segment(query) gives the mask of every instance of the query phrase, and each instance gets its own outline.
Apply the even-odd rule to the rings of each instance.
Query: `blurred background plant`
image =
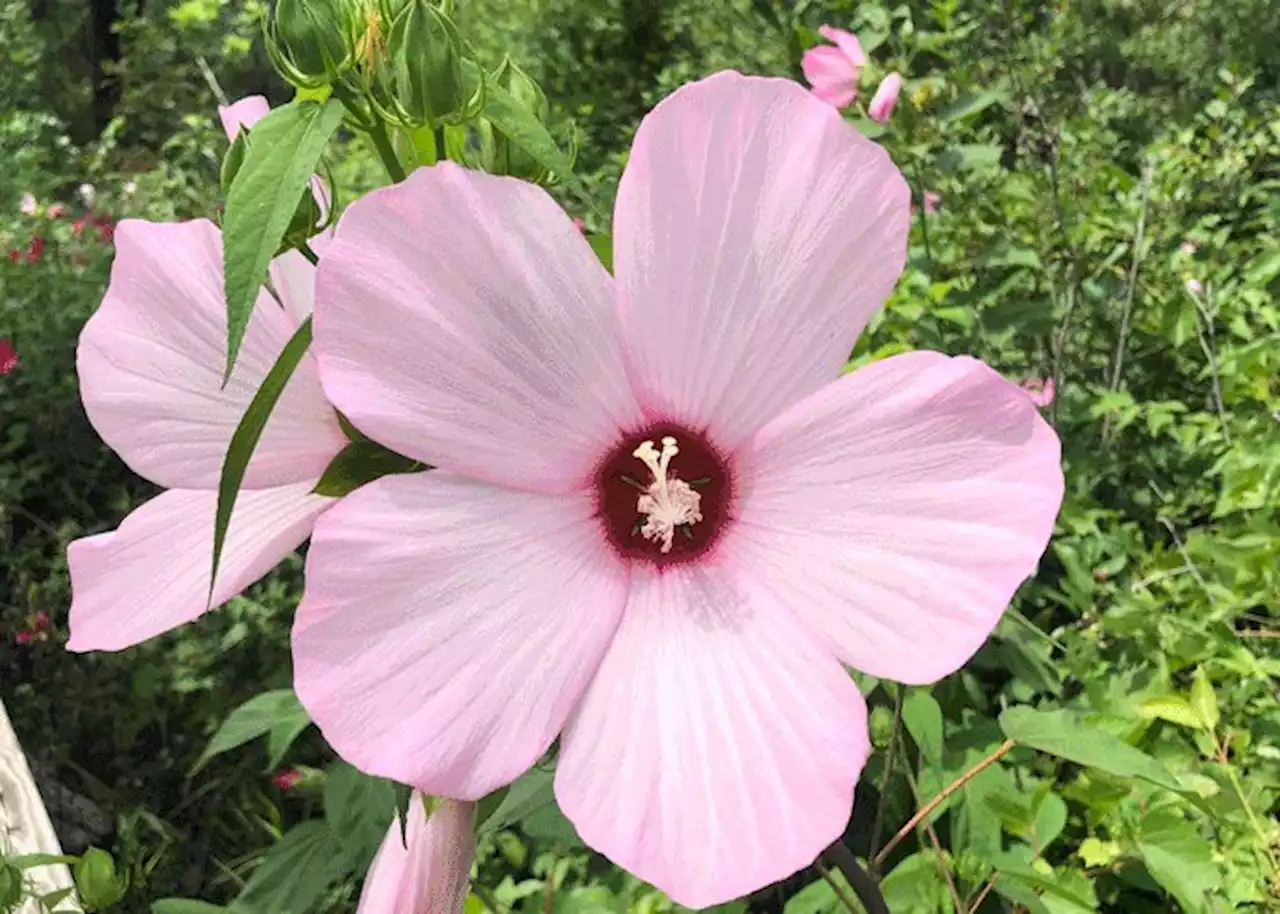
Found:
[[[847,841],[877,872],[892,912],[1280,911],[1276,809],[1280,788],[1280,531],[1276,510],[1280,477],[1280,63],[1280,23],[1269,0],[1094,0],[908,3],[897,6],[829,0],[456,0],[455,20],[476,58],[492,73],[509,54],[545,91],[554,120],[577,125],[579,182],[551,189],[590,232],[607,234],[613,195],[634,129],[647,108],[682,83],[724,68],[800,79],[800,58],[824,22],[857,32],[868,55],[862,96],[891,70],[904,74],[901,98],[888,123],[854,120],[888,147],[913,185],[917,209],[908,269],[891,301],[860,341],[850,364],[917,347],[972,353],[1037,388],[1064,443],[1069,491],[1052,547],[993,638],[968,668],[927,690],[864,680],[877,750],[860,787]],[[75,337],[106,285],[117,220],[217,217],[224,139],[215,117],[219,93],[291,98],[263,49],[259,0],[0,0],[0,339],[0,690],[70,854],[104,847],[114,857],[113,890],[96,897],[100,911],[209,914],[186,897],[271,914],[350,911],[396,791],[337,762],[289,693],[288,623],[302,580],[296,559],[223,611],[121,655],[66,655],[66,542],[113,526],[149,490],[100,444],[80,409],[74,369]],[[672,903],[584,849],[550,801],[549,775],[536,769],[485,814],[472,910],[666,912]],[[811,870],[727,909],[809,914],[851,909],[840,875]],[[348,195],[381,179],[373,153],[349,136],[335,178]]]

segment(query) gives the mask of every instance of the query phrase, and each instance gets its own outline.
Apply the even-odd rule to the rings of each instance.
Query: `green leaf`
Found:
[[[304,728],[309,719],[292,689],[280,689],[266,692],[249,699],[231,712],[214,735],[192,770],[193,775],[203,768],[212,758],[260,737],[274,732],[278,729],[286,731],[293,728],[300,719]]]
[[[495,128],[539,163],[565,181],[574,181],[573,162],[560,148],[546,127],[535,115],[499,86],[488,80],[485,86],[485,97],[483,114]]]
[[[151,914],[224,914],[232,909],[196,900],[176,898],[167,898],[154,901],[151,906]]]
[[[353,870],[359,870],[367,866],[396,814],[396,795],[394,782],[364,774],[348,764],[339,762],[326,771],[324,802],[326,820],[336,835]]]
[[[1049,754],[1122,777],[1139,778],[1170,790],[1181,791],[1178,782],[1157,760],[1108,733],[1082,723],[1076,715],[1066,710],[1041,711],[1025,706],[1015,706],[1005,710],[999,717],[999,724],[1005,735],[1019,743]]]
[[[819,877],[789,898],[783,906],[783,914],[839,914],[846,910],[832,886],[825,878]],[[839,870],[833,869],[830,873],[831,878],[839,885],[847,897],[855,897],[844,876]]]
[[[1036,810],[1032,830],[1033,844],[1037,853],[1041,853],[1060,836],[1066,824],[1068,812],[1066,804],[1056,793],[1050,792],[1042,798]]]
[[[311,723],[309,716],[295,696],[295,705],[281,713],[268,732],[268,755],[267,770],[277,767],[294,741]]]
[[[1144,717],[1161,719],[1175,724],[1193,729],[1201,729],[1204,725],[1191,705],[1186,699],[1178,695],[1166,695],[1148,699],[1141,704],[1138,710]]]
[[[224,381],[231,375],[246,328],[268,270],[328,142],[342,120],[345,108],[334,99],[323,103],[299,100],[270,112],[254,126],[249,148],[228,192],[223,221],[223,256],[227,310],[228,348]]]
[[[943,751],[943,716],[940,706],[927,688],[917,688],[911,690],[903,701],[902,712],[902,720],[926,763],[934,768],[941,767]]]
[[[921,851],[904,858],[881,882],[879,886],[883,898],[892,912],[911,912],[915,914],[924,914],[948,910],[946,891],[937,863],[931,851]]]
[[[418,472],[427,468],[424,464],[395,453],[373,441],[366,439],[351,442],[336,455],[326,468],[313,490],[314,495],[341,497],[369,482],[386,475]]]
[[[1198,719],[1208,731],[1215,731],[1220,719],[1220,713],[1215,691],[1203,667],[1197,667],[1194,677],[1190,695],[1190,703]]]
[[[509,789],[496,809],[478,826],[477,835],[496,830],[519,822],[537,810],[554,802],[553,784],[554,772],[538,768],[532,768],[510,785]]]
[[[310,344],[312,336],[311,317],[307,317],[285,346],[275,364],[268,373],[233,433],[220,474],[216,512],[211,574],[208,600],[211,603],[223,548],[236,499],[250,459],[273,409]]]
[[[343,864],[340,840],[326,821],[309,820],[291,829],[269,850],[236,900],[234,906],[259,914],[305,914],[315,905],[334,882],[350,871]]]
[[[1001,90],[986,90],[981,92],[967,94],[941,109],[938,114],[939,119],[946,124],[970,117],[984,110],[991,105],[1002,102],[1007,98],[1007,93]]]
[[[959,144],[948,148],[938,155],[936,162],[937,168],[944,172],[955,172],[963,170],[975,170],[994,166],[1000,163],[1003,152],[1002,146],[987,144]]]
[[[610,235],[601,233],[587,236],[587,240],[599,259],[606,269],[612,272],[613,268],[613,258],[612,239]]]
[[[1212,910],[1209,899],[1223,877],[1213,859],[1214,849],[1210,842],[1200,835],[1194,825],[1166,808],[1148,813],[1141,823],[1138,849],[1152,878],[1174,897],[1186,914],[1201,914]]]
[[[520,821],[520,828],[529,838],[556,843],[569,848],[582,847],[583,843],[572,824],[564,815],[552,798],[552,802],[533,810]]]

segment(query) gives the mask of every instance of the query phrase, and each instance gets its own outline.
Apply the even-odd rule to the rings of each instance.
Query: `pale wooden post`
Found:
[[[59,855],[61,851],[58,840],[26,759],[3,706],[0,701],[0,849],[7,857],[38,853]],[[24,873],[39,896],[74,886],[69,868],[63,864],[34,867]],[[34,900],[18,908],[16,914],[38,914],[40,907]],[[58,910],[81,910],[73,895],[56,906]]]

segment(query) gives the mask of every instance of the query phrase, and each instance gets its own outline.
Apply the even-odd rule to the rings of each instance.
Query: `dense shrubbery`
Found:
[[[731,0],[549,0],[540,4],[459,0],[459,23],[481,57],[494,66],[509,51],[580,130],[582,187],[557,189],[569,210],[603,233],[631,134],[644,111],[682,82],[724,68],[793,77],[821,22],[856,28],[873,60],[869,80],[896,68],[908,81],[889,125],[859,124],[889,147],[918,199],[909,268],[891,301],[859,343],[853,362],[919,347],[977,354],[1013,378],[1053,379],[1057,396],[1048,411],[1064,442],[1069,492],[1051,549],[990,643],[966,669],[928,690],[865,682],[877,749],[859,791],[849,842],[865,857],[947,784],[1016,735],[1022,743],[961,788],[882,862],[883,890],[894,912],[955,911],[954,892],[985,911],[1262,911],[1280,908],[1280,836],[1273,821],[1280,784],[1276,595],[1280,593],[1280,309],[1272,299],[1280,281],[1280,79],[1263,1],[1165,6],[1147,2],[907,6]],[[64,552],[69,539],[110,527],[147,491],[98,441],[79,409],[73,343],[107,282],[111,223],[128,215],[165,220],[216,214],[222,138],[215,121],[216,92],[283,94],[258,45],[257,5],[198,0],[138,5],[119,25],[121,60],[103,65],[118,94],[100,136],[84,127],[96,114],[89,75],[59,71],[86,19],[79,3],[2,1],[5,64],[0,65],[0,249],[0,329],[21,360],[0,382],[0,686],[73,853],[92,842],[110,847],[130,884],[118,910],[140,913],[165,895],[230,900],[284,828],[319,815],[360,817],[350,770],[330,767],[327,786],[279,790],[257,744],[193,767],[215,730],[242,700],[289,684],[288,619],[301,579],[296,561],[219,614],[121,655],[63,654],[68,593]],[[671,903],[584,850],[550,807],[510,828],[497,818],[481,844],[478,879],[502,910],[667,910]],[[752,910],[842,911],[838,895],[814,870],[750,901]],[[334,758],[312,729],[286,755],[288,765],[326,767]],[[346,186],[368,186],[374,165],[354,144],[338,173]],[[312,910],[351,910],[355,879],[323,889]],[[1030,722],[1001,712],[1016,704],[1064,713]],[[386,819],[356,827],[365,860]],[[1137,772],[1128,745],[1161,763]],[[18,210],[24,191],[39,201],[35,215]]]

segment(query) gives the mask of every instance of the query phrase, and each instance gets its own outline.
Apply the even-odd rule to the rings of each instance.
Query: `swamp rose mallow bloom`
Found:
[[[28,216],[33,215],[38,211],[38,203],[34,195],[29,192],[22,192],[20,199],[20,204],[19,208],[21,213]]]
[[[475,842],[472,830],[475,804],[444,799],[439,801],[429,818],[425,816],[422,796],[415,791],[410,801],[404,835],[399,821],[392,822],[366,877],[356,914],[459,914],[467,894]]]
[[[270,278],[282,301],[260,292],[231,381],[223,388],[226,330],[220,231],[210,222],[156,223],[125,219],[115,227],[116,254],[107,293],[82,332],[76,358],[81,394],[88,417],[103,440],[139,475],[169,489],[131,512],[116,530],[74,541],[67,550],[72,590],[69,650],[121,650],[196,618],[206,610],[218,482],[230,437],[282,349],[313,307],[314,267],[300,254],[292,251],[273,261]],[[321,390],[313,355],[305,354],[276,406],[250,463],[232,515],[212,602],[215,607],[256,581],[305,541],[317,516],[335,500],[310,493],[325,468],[347,441]],[[312,239],[321,251],[327,238]]]
[[[897,103],[902,84],[902,79],[899,73],[894,72],[887,75],[880,84],[868,105],[867,115],[873,120],[882,123],[888,121]]]
[[[619,187],[614,217],[614,277],[604,269],[570,219],[540,187],[439,163],[351,204],[318,270],[315,335],[322,382],[331,402],[371,437],[438,470],[383,478],[348,495],[317,522],[293,633],[295,689],[335,750],[360,768],[439,795],[474,801],[522,774],[560,737],[555,796],[585,842],[690,908],[743,895],[798,871],[844,831],[869,745],[865,704],[844,665],[905,683],[929,683],[956,670],[981,646],[1045,548],[1062,495],[1059,443],[1024,392],[975,359],[919,351],[840,375],[857,335],[893,288],[906,257],[910,191],[886,153],[792,82],[722,73],[678,90],[644,118]]]
[[[822,45],[807,49],[802,58],[802,70],[816,98],[839,109],[847,107],[855,100],[861,72],[866,63],[866,58],[855,35],[847,31],[824,25],[819,28],[819,34],[835,45]]]

